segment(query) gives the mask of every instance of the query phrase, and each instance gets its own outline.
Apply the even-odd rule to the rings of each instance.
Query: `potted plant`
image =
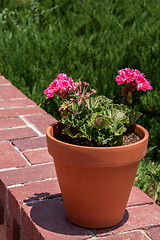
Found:
[[[52,155],[54,162],[67,216],[70,221],[80,226],[90,228],[105,228],[113,226],[119,223],[123,218],[126,206],[135,177],[140,160],[145,156],[147,148],[149,134],[142,126],[135,124],[142,113],[132,111],[128,107],[124,105],[125,100],[132,103],[132,93],[136,90],[142,90],[144,91],[152,89],[151,85],[144,75],[137,70],[126,68],[119,71],[119,75],[115,78],[118,84],[124,84],[122,91],[123,99],[122,104],[114,104],[112,100],[104,96],[94,96],[96,91],[90,88],[89,84],[81,81],[77,82],[61,73],[49,86],[44,92],[50,99],[55,94],[62,99],[62,104],[59,110],[61,115],[61,120],[53,125],[48,127],[46,132],[48,148],[49,153]]]

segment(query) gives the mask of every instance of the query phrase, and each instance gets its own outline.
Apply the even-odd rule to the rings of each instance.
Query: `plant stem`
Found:
[[[74,113],[70,108],[67,108],[69,112],[75,115],[76,115],[75,111]]]
[[[124,96],[122,100],[122,104],[124,104],[126,100],[126,97],[128,96]]]
[[[84,98],[82,99],[85,105],[87,113],[88,116],[89,114],[88,106]]]

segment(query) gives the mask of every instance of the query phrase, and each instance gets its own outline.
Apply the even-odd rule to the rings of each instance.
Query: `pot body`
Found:
[[[114,147],[90,147],[73,145],[59,141],[54,137],[61,132],[62,127],[61,122],[47,128],[47,136],[48,150],[54,160],[55,166],[67,216],[69,220],[77,225],[88,228],[105,228],[113,226],[119,223],[123,218],[129,196],[136,174],[139,162],[146,154],[149,133],[142,127],[138,125],[133,125],[133,130],[141,135],[143,139],[140,141],[131,145]]]

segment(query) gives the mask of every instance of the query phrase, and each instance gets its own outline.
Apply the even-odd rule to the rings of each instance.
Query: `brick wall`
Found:
[[[69,222],[66,218],[62,199],[57,179],[53,161],[47,151],[45,133],[47,126],[56,121],[53,117],[48,114],[16,88],[6,79],[0,75],[0,224],[6,223],[7,233],[7,240],[39,240],[43,239],[52,240],[90,239],[105,239],[109,240],[128,239],[160,239],[160,207],[155,204],[153,200],[136,187],[133,187],[123,221],[118,225],[110,229],[96,230],[92,230],[78,227]]]

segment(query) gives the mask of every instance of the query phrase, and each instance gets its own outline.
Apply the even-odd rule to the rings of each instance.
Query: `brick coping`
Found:
[[[151,239],[156,240],[160,239],[160,207],[154,203],[154,201],[139,189],[133,186],[127,206],[126,212],[121,223],[114,227],[108,229],[96,230],[92,230],[79,227],[69,222],[66,218],[62,199],[53,162],[47,151],[45,133],[46,127],[56,121],[53,117],[48,114],[9,82],[4,76],[0,75],[0,154],[1,158],[0,165],[0,224],[5,224],[7,231],[7,240],[40,240],[44,239],[48,240],[97,239],[119,240],[122,239]]]

